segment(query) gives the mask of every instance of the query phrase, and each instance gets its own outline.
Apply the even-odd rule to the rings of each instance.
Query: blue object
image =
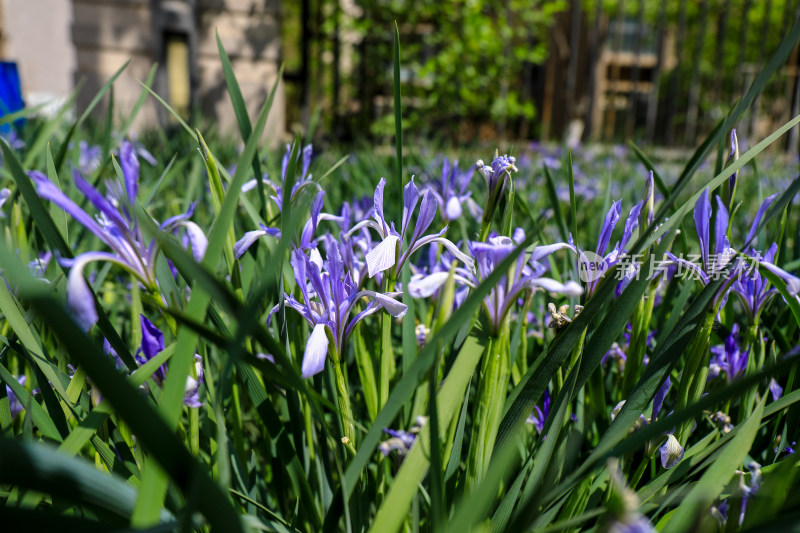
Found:
[[[24,107],[24,102],[22,98],[20,79],[16,63],[12,62],[0,61],[0,117],[22,110]],[[0,125],[0,133],[7,134],[10,132],[10,124],[5,123]],[[21,128],[24,124],[24,119],[19,119],[15,121],[16,128]]]

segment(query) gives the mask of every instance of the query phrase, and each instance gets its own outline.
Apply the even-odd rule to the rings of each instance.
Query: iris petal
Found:
[[[396,250],[399,239],[393,235],[388,235],[382,242],[371,250],[366,256],[366,260],[368,269],[369,277],[373,277],[377,273],[382,272],[394,266],[396,259]]]
[[[694,220],[701,250],[703,265],[707,266],[710,263],[708,258],[710,246],[709,245],[710,238],[709,231],[709,223],[711,216],[711,205],[709,199],[709,192],[707,187],[703,191],[695,206],[694,213]]]
[[[323,370],[327,353],[329,342],[325,330],[325,324],[316,324],[307,342],[301,368],[302,377],[307,379],[315,375]]]
[[[233,250],[236,258],[239,259],[261,236],[267,235],[266,230],[254,230],[245,233],[241,239],[235,243]]]
[[[83,275],[83,267],[79,268],[72,268],[69,273],[67,283],[67,307],[72,315],[83,329],[87,331],[98,321],[98,314],[96,309],[93,295]]]

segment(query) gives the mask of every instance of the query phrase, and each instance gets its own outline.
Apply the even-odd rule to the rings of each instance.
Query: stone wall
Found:
[[[69,31],[71,10],[70,0],[0,0],[0,59],[18,62],[23,94],[27,104],[32,106],[47,102],[54,102],[49,111],[53,111],[64,102],[72,89],[71,73],[75,67],[75,57],[72,49]]]
[[[104,83],[130,58],[130,64],[113,86],[116,112],[125,117],[141,94],[142,85],[155,61],[161,63],[154,88],[163,98],[168,99],[162,47],[163,30],[175,22],[163,13],[186,13],[195,30],[195,38],[190,41],[192,63],[191,78],[194,104],[225,133],[236,133],[238,129],[223,75],[216,42],[216,31],[229,55],[252,119],[256,116],[277,77],[281,54],[280,43],[280,16],[278,0],[196,0],[192,1],[118,0],[72,0],[73,10],[72,36],[76,55],[75,83],[85,80],[78,102],[79,109],[84,109]],[[281,84],[275,99],[265,133],[266,138],[278,143],[284,131],[284,98]],[[149,97],[134,126],[136,130],[168,121],[166,113],[154,98]]]

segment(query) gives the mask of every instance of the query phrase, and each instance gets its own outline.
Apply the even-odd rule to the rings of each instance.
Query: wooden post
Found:
[[[0,59],[4,59],[6,56],[5,47],[6,49],[6,38],[4,29],[5,27],[5,23],[3,10],[4,2],[0,2]]]
[[[558,55],[555,51],[556,47],[555,39],[551,30],[548,57],[546,63],[544,97],[543,95],[542,118],[541,122],[542,126],[541,135],[542,140],[548,140],[552,126],[552,108],[554,99],[556,66],[558,60]]]
[[[641,52],[644,23],[644,0],[638,0],[637,5],[637,22],[636,37],[634,47],[635,58],[631,74],[631,94],[628,104],[628,109],[626,118],[625,133],[626,140],[633,138],[636,119],[637,109],[637,102],[640,91],[639,85],[640,71]]]
[[[604,135],[606,139],[612,139],[615,131],[616,123],[616,98],[617,92],[613,90],[608,92],[607,99],[608,103],[606,111],[605,127],[605,131]],[[621,52],[623,41],[623,33],[622,28],[625,17],[624,12],[624,0],[618,0],[617,9],[617,22],[616,26],[617,36],[615,50],[617,53]],[[615,81],[620,80],[620,69],[619,62],[615,61],[611,78]]]
[[[767,53],[768,30],[769,28],[770,14],[772,10],[772,0],[765,0],[764,9],[764,16],[762,23],[760,35],[759,60],[763,64],[768,60]],[[751,112],[749,116],[747,130],[752,133],[756,131],[756,120],[759,114],[759,109],[761,100],[758,94],[751,105]]]

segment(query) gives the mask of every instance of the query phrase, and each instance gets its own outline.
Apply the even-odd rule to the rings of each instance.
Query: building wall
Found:
[[[77,85],[82,84],[77,100],[77,111],[85,109],[103,85],[127,60],[131,62],[114,84],[115,118],[121,123],[128,115],[142,92],[141,82],[145,81],[154,63],[159,62],[160,68],[154,88],[167,101],[168,94],[161,43],[164,39],[156,31],[162,21],[155,16],[154,5],[186,6],[187,2],[176,0],[0,0],[0,59],[18,61],[24,91],[28,105],[57,97],[62,103]],[[192,82],[195,104],[212,123],[225,133],[238,134],[238,128],[222,72],[216,41],[217,31],[229,55],[252,119],[256,116],[277,78],[281,55],[279,0],[192,0],[194,9],[188,11],[196,28],[193,55],[195,65]],[[264,136],[277,143],[284,134],[284,90],[280,84]],[[132,128],[138,130],[163,124],[168,116],[154,98],[148,97]],[[106,98],[97,108],[97,113],[104,113],[108,105]]]
[[[195,0],[194,17],[196,36],[193,53],[195,68],[192,74],[195,104],[222,132],[235,133],[238,129],[223,75],[216,42],[217,30],[231,61],[253,121],[277,77],[280,58],[279,0]],[[158,34],[160,24],[151,0],[72,0],[73,16],[72,36],[77,58],[74,81],[87,80],[78,102],[79,108],[85,108],[106,80],[130,58],[130,64],[114,85],[115,108],[123,117],[133,107],[142,90],[141,85],[155,62],[161,62],[154,89],[167,101],[168,93],[163,66],[164,58],[161,49],[162,36]],[[280,85],[265,132],[266,138],[278,143],[284,131],[284,93]],[[169,118],[163,108],[150,96],[133,126],[137,129],[162,123]],[[161,4],[179,6],[185,2],[165,0]]]
[[[75,68],[75,54],[71,42],[70,27],[72,11],[71,0],[0,0],[0,33],[2,33],[2,46],[0,46],[0,58],[18,63],[24,96],[28,105],[33,105],[54,99],[58,102],[64,102],[73,88],[72,73]]]

